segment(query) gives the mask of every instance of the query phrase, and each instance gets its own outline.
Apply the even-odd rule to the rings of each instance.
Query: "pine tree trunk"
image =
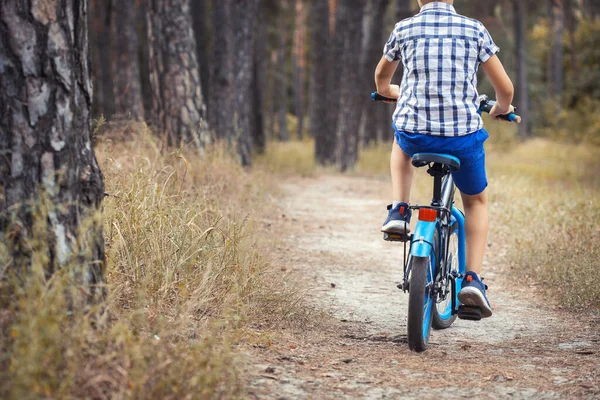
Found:
[[[203,97],[205,100],[207,108],[210,108],[210,98],[207,94],[210,92],[209,83],[209,75],[208,44],[209,42],[207,24],[207,13],[206,0],[191,0],[192,19],[196,44],[196,54],[200,70],[200,78]]]
[[[569,42],[570,50],[571,66],[573,70],[573,76],[579,76],[579,61],[578,57],[576,40],[575,36],[576,28],[576,14],[575,5],[572,0],[564,0],[565,18],[566,24],[569,34]]]
[[[234,128],[236,132],[237,145],[241,163],[244,167],[252,164],[252,127],[250,114],[254,111],[254,107],[251,89],[253,79],[254,51],[254,32],[255,24],[258,13],[258,0],[233,0],[232,14],[235,28],[234,33],[234,45],[235,99]]]
[[[137,12],[135,2],[131,1],[123,1],[112,5],[112,27],[113,50],[112,65],[113,87],[115,106],[115,113],[123,115],[128,114],[137,119],[142,119],[144,114],[141,90],[141,79],[139,66],[138,51],[139,45],[137,27]]]
[[[149,70],[153,96],[153,119],[160,134],[166,135],[169,145],[176,146],[192,144],[201,151],[211,139],[205,119],[205,107],[203,101],[196,52],[196,45],[192,27],[189,0],[153,0],[148,5]]]
[[[361,63],[361,75],[364,81],[363,86],[362,95],[365,99],[375,88],[373,76],[376,67],[383,54],[383,49],[386,41],[385,22],[385,13],[391,1],[387,0],[371,0],[369,5],[368,22],[366,25],[365,38],[365,49],[362,53],[364,57]],[[363,145],[371,144],[383,137],[385,133],[390,133],[391,129],[391,121],[387,120],[386,105],[370,101],[366,103],[362,113],[361,124],[361,131],[360,135]],[[382,120],[386,119],[384,125]]]
[[[345,33],[348,27],[348,14],[347,10],[350,5],[342,1],[334,2],[330,10],[335,15],[333,19],[334,23],[330,28],[331,33],[327,56],[328,69],[327,69],[328,89],[326,93],[327,123],[326,129],[324,133],[327,137],[322,150],[323,154],[322,165],[332,164],[336,164],[336,134],[338,127],[338,122],[341,98],[342,94],[340,89],[341,85],[343,72],[339,70],[343,68],[343,62],[340,62],[344,56]],[[361,53],[359,51],[353,50],[357,54]]]
[[[94,89],[94,114],[107,117],[111,117],[115,109],[112,83],[113,81],[111,67],[111,18],[112,14],[111,10],[112,0],[90,0],[90,44],[92,60],[93,85]]]
[[[262,155],[266,149],[265,120],[265,105],[266,71],[267,66],[266,57],[266,44],[267,28],[266,24],[258,24],[254,46],[253,65],[253,76],[251,84],[251,88],[253,107],[253,112],[250,113],[252,130],[252,143],[254,151]],[[259,0],[257,21],[263,20],[265,13],[260,0]]]
[[[26,3],[16,0],[3,0],[0,4],[0,58],[3,72],[0,81],[0,156],[0,237],[1,255],[8,257],[0,262],[17,273],[29,270],[37,239],[48,243],[48,249],[35,249],[37,260],[44,259],[47,274],[67,265],[75,267],[74,275],[84,287],[81,291],[89,295],[87,300],[97,300],[103,293],[96,285],[104,282],[104,242],[101,223],[90,218],[100,210],[104,192],[103,179],[91,142],[91,119],[92,85],[88,60],[87,1],[67,0],[57,3],[34,2]],[[40,230],[40,223],[48,227]]]
[[[328,131],[328,112],[327,93],[332,89],[329,85],[328,76],[328,62],[330,37],[329,22],[329,5],[324,1],[314,1],[311,5],[310,15],[311,29],[310,43],[311,49],[310,93],[309,112],[309,127],[311,135],[315,138],[315,154],[316,160],[320,165],[325,165],[331,162],[328,156],[329,150],[334,142],[332,133]]]
[[[232,48],[233,40],[231,13],[231,0],[214,1],[213,8],[213,36],[214,40],[210,75],[212,84],[210,88],[209,119],[211,128],[219,139],[227,138],[230,144],[233,144],[234,134],[233,118],[235,105],[234,98],[234,87],[233,52]]]
[[[551,97],[560,98],[562,94],[563,84],[563,44],[562,40],[564,31],[565,18],[564,17],[563,0],[549,0],[549,10],[551,25],[551,45],[548,57],[548,76],[549,92]]]
[[[140,44],[139,54],[140,58],[140,75],[142,98],[145,120],[151,120],[152,112],[152,87],[150,82],[149,61],[149,45],[147,12],[148,0],[140,0],[135,2],[137,7],[138,21],[137,20],[138,30],[138,37]]]
[[[361,53],[363,12],[365,0],[354,0],[351,6],[347,2],[342,2],[338,5],[341,16],[340,20],[345,22],[337,26],[343,38],[343,52],[340,65],[341,69],[340,101],[336,140],[336,160],[339,170],[343,172],[353,168],[358,158],[358,134],[361,112],[361,107],[364,103],[361,99],[361,86],[356,83],[360,81],[359,62],[355,55]]]
[[[305,24],[305,9],[303,0],[296,0],[296,8],[295,6],[296,16],[295,21],[293,62],[294,68],[294,87],[295,113],[298,120],[297,131],[297,136],[298,140],[303,140],[304,122],[304,104],[305,66],[305,37],[306,33]]]
[[[525,20],[527,16],[526,11],[526,4],[521,0],[513,0],[513,15],[515,31],[516,53],[515,62],[517,82],[516,81],[517,90],[516,103],[518,107],[518,111],[522,118],[522,122],[519,126],[519,135],[523,141],[531,134],[531,127],[529,117],[529,95],[527,73],[527,54],[526,41]]]
[[[287,28],[285,21],[285,17],[288,0],[281,0],[278,31],[279,35],[279,45],[277,57],[277,90],[278,122],[279,140],[284,141],[289,141],[289,133],[287,124],[288,102],[288,96],[287,61]]]

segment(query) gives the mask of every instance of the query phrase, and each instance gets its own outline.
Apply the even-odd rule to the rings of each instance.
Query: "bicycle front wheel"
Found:
[[[432,296],[431,284],[433,274],[431,261],[429,257],[413,257],[411,261],[409,297],[408,324],[407,322],[409,348],[414,351],[421,352],[426,350],[428,345],[431,327],[432,313],[433,307],[435,302]]]

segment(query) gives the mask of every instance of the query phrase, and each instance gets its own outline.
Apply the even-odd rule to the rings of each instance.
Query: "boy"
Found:
[[[376,69],[375,78],[378,93],[386,97],[398,99],[394,117],[395,139],[391,156],[391,169],[393,196],[393,204],[388,207],[388,216],[381,230],[388,233],[409,231],[411,212],[408,207],[413,171],[410,158],[416,153],[427,152],[450,154],[461,160],[461,170],[453,173],[455,184],[461,192],[465,213],[467,272],[458,296],[460,303],[479,307],[486,318],[493,314],[485,293],[486,288],[480,277],[488,230],[487,196],[485,191],[487,183],[483,142],[489,137],[478,114],[477,71],[480,64],[496,90],[497,103],[489,114],[494,118],[513,112],[512,102],[514,93],[513,85],[496,54],[499,49],[482,23],[455,13],[452,0],[419,0],[420,14],[397,23],[385,47],[383,56]],[[404,64],[404,73],[401,86],[391,84],[391,79],[400,61]]]

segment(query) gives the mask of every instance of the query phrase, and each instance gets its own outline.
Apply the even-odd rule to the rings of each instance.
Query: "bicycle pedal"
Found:
[[[406,242],[410,240],[411,239],[411,235],[400,234],[396,233],[384,233],[384,239],[385,241],[396,242]]]
[[[483,315],[481,309],[478,307],[462,305],[459,305],[458,310],[458,318],[466,320],[478,321],[482,319]]]

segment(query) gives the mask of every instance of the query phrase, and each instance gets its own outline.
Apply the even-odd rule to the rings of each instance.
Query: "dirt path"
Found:
[[[307,301],[327,310],[332,317],[321,323],[277,333],[270,346],[259,346],[251,352],[252,361],[247,371],[250,376],[248,395],[255,398],[282,399],[365,398],[372,399],[395,398],[471,397],[484,398],[537,398],[600,397],[600,321],[582,321],[544,304],[518,276],[506,274],[507,233],[494,221],[500,205],[491,204],[492,228],[483,274],[490,288],[489,295],[495,314],[491,319],[479,322],[457,320],[451,329],[432,332],[430,350],[420,355],[410,352],[406,343],[407,295],[395,288],[401,277],[402,245],[383,242],[378,229],[384,214],[382,210],[389,190],[388,181],[355,177],[324,176],[317,179],[292,179],[283,184],[285,213],[274,226],[282,238],[282,264],[298,273],[303,284],[310,288]]]

